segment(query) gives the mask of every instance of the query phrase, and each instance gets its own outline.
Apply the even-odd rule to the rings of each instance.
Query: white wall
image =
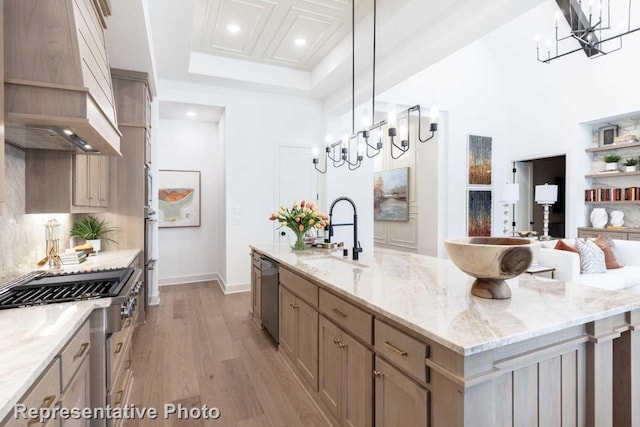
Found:
[[[322,107],[319,101],[307,98],[279,95],[167,80],[159,80],[159,96],[161,100],[220,106],[225,107],[224,133],[226,246],[226,276],[222,277],[225,291],[232,292],[249,289],[250,278],[249,259],[249,244],[254,243],[271,243],[273,239],[273,224],[268,220],[269,214],[277,208],[274,204],[274,158],[278,145],[287,145],[311,147],[324,140],[322,130],[323,124]],[[309,166],[312,167],[310,149]]]
[[[158,169],[185,170],[196,170],[201,172],[201,227],[163,228],[159,229],[158,252],[158,281],[160,285],[194,282],[217,279],[220,271],[219,258],[219,241],[224,232],[224,221],[220,214],[219,206],[224,204],[223,180],[224,168],[223,157],[220,156],[221,146],[217,124],[193,120],[177,120],[161,118],[159,124]]]

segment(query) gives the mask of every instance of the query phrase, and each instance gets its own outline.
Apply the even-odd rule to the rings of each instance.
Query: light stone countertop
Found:
[[[0,422],[12,411],[14,406],[29,388],[46,369],[73,334],[83,323],[95,308],[105,307],[109,305],[110,299],[93,300],[4,310],[0,310],[0,391]]]
[[[21,308],[0,310],[0,422],[12,411],[13,407],[35,381],[40,376],[66,343],[89,316],[95,308],[107,307],[111,302],[110,298],[93,300]],[[134,261],[141,249],[105,251],[96,256],[89,257],[85,263],[72,266],[63,266],[64,272],[83,271],[94,269],[117,268],[126,267]]]
[[[360,254],[360,261],[343,258],[340,251],[335,253],[325,250],[292,251],[288,246],[264,245],[256,244],[251,247],[338,294],[352,299],[421,335],[463,355],[470,355],[561,330],[631,310],[640,309],[640,296],[542,278],[525,274],[508,281],[512,291],[512,298],[507,300],[490,300],[471,296],[470,289],[474,279],[461,271],[450,260],[380,248]]]

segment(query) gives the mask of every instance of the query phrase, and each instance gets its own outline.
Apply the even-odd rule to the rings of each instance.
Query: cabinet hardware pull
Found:
[[[373,376],[376,377],[376,378],[381,376],[381,372],[377,371],[378,370],[373,370]]]
[[[333,308],[332,311],[339,316],[343,318],[347,318],[348,316],[336,308]]]
[[[122,349],[123,343],[121,342],[117,344],[116,347],[114,354],[118,354]]]
[[[126,364],[125,369],[128,370],[131,368],[132,363],[132,359],[128,359]]]
[[[343,343],[342,342],[338,343],[339,348],[341,348],[341,349],[346,347],[347,346]]]
[[[127,318],[124,325],[124,328],[128,328],[131,324],[131,318]]]
[[[83,357],[86,351],[89,346],[89,343],[83,343],[80,347],[79,351],[74,355],[73,359],[74,361],[79,358]]]
[[[292,309],[296,309],[300,307],[299,306],[292,304],[290,304],[290,306]]]
[[[338,338],[334,338],[333,340],[334,344],[340,344],[341,342],[342,341]]]
[[[41,408],[44,409],[49,408],[53,404],[56,399],[56,395],[49,395],[51,396],[46,396],[43,400],[43,402]],[[28,425],[36,424],[41,422],[40,416],[36,416],[36,417],[30,419],[27,424]]]
[[[385,341],[385,345],[386,345],[401,356],[407,356],[408,354],[407,352],[395,346],[388,341]]]
[[[115,400],[114,405],[119,405],[122,401],[123,390],[122,390],[118,392],[116,396],[117,396],[116,401]]]

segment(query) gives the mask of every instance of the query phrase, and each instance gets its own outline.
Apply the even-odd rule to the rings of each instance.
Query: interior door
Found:
[[[281,205],[285,204],[288,208],[296,201],[306,200],[317,204],[318,200],[318,174],[315,170],[312,163],[312,152],[311,148],[307,147],[280,145],[276,156],[276,170],[275,168],[276,191],[274,203],[274,211],[277,211]],[[290,241],[288,236],[291,232],[288,228],[284,227],[274,231],[274,244],[286,244]],[[276,229],[280,224],[275,224]]]

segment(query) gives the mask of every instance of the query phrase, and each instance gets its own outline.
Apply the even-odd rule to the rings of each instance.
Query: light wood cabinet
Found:
[[[367,427],[372,425],[373,413],[373,393],[372,366],[373,354],[368,348],[323,316],[319,317],[319,359],[318,388],[320,399],[342,426],[355,427]]]
[[[262,327],[261,307],[262,301],[261,303],[262,287],[261,272],[259,268],[254,265],[252,268],[252,285],[251,289],[252,307],[253,318],[258,325]]]
[[[640,229],[625,228],[621,230],[607,229],[602,229],[587,227],[578,227],[578,238],[596,238],[600,235],[603,235],[612,239],[623,240],[640,240]]]
[[[77,153],[74,157],[74,173],[73,177],[74,183],[74,206],[106,207],[109,205],[109,158],[105,156],[86,155]]]
[[[314,390],[318,389],[318,312],[303,300],[293,294],[286,288],[280,286],[279,291],[280,308],[279,317],[279,326],[280,346],[285,354],[293,363],[300,373],[302,377]]]
[[[81,364],[79,369],[66,391],[61,401],[61,407],[68,408],[85,408],[90,407],[90,360],[86,356]],[[61,420],[62,427],[88,427],[91,421],[87,419],[71,419]]]
[[[388,363],[376,356],[375,361],[375,427],[425,427],[429,426],[428,397],[428,391],[406,377]]]
[[[91,213],[104,212],[108,204],[109,185],[108,180],[108,168],[109,158],[105,156],[90,156],[82,154],[75,155],[69,151],[41,150],[27,150],[25,154],[25,210],[27,214],[44,213]]]

